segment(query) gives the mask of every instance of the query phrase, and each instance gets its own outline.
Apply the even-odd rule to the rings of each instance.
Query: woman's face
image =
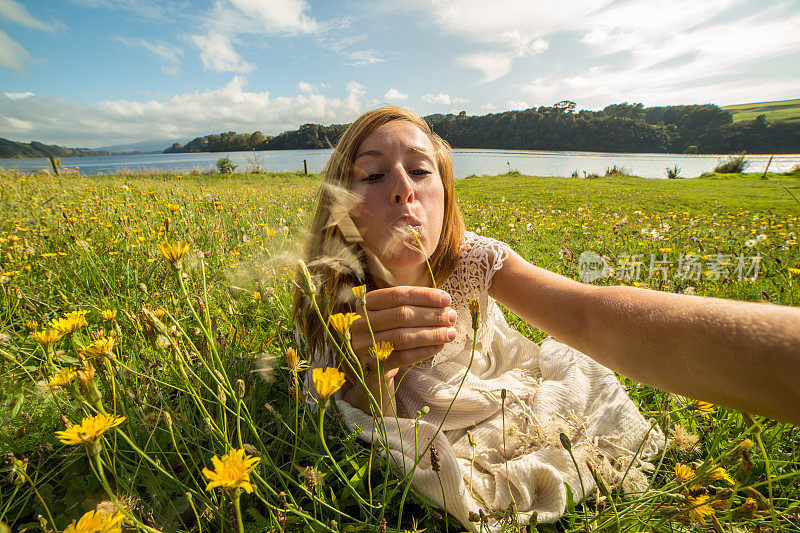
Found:
[[[376,259],[395,276],[397,284],[409,284],[410,279],[425,282],[420,273],[428,274],[424,265],[425,259],[433,254],[438,244],[443,226],[444,206],[444,190],[432,142],[426,134],[411,122],[398,120],[384,124],[363,140],[356,153],[352,178],[352,191],[363,199],[355,209],[352,217],[363,238],[362,246],[375,255]],[[426,253],[421,252],[408,225],[417,232]],[[376,274],[371,263],[370,268]]]

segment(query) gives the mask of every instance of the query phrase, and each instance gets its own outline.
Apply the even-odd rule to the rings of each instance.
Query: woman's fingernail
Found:
[[[457,318],[457,312],[453,309],[451,309],[448,314],[449,320],[451,324],[455,322]]]
[[[444,307],[449,306],[451,303],[451,299],[450,294],[446,293],[442,295],[441,300],[441,305]]]
[[[448,341],[453,341],[456,337],[456,329],[452,327],[448,328],[447,333]]]

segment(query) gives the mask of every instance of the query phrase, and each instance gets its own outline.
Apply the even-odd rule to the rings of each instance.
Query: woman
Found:
[[[441,505],[474,531],[469,512],[513,509],[525,516],[536,510],[541,521],[555,521],[565,510],[564,481],[588,494],[594,487],[585,463],[592,462],[607,479],[616,481],[632,462],[630,480],[642,482],[641,470],[663,444],[663,435],[641,416],[607,366],[635,380],[681,394],[793,422],[800,422],[800,309],[674,294],[636,288],[587,286],[530,264],[503,243],[466,232],[453,195],[454,179],[448,147],[417,114],[392,106],[368,112],[355,121],[340,140],[329,163],[307,250],[307,262],[329,313],[356,311],[369,316],[352,324],[352,345],[366,384],[345,386],[339,405],[349,426],[361,425],[364,439],[374,438],[370,395],[393,420],[385,425],[391,456],[407,472],[431,440],[438,450],[438,470],[427,455],[416,468],[413,487]],[[301,334],[319,366],[338,364],[326,342],[323,328],[301,292],[297,292],[295,314]],[[538,346],[508,326],[494,300],[553,337]],[[379,366],[368,349],[380,341],[391,341],[395,351]],[[351,288],[367,284],[366,310],[358,308]],[[581,472],[580,478],[558,437],[566,433]],[[472,299],[480,302],[479,320],[473,325],[467,306]]]

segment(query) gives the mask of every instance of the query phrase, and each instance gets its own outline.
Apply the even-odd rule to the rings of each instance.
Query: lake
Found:
[[[609,166],[622,166],[630,174],[648,178],[666,178],[665,169],[677,164],[683,177],[692,178],[713,170],[718,162],[728,156],[721,155],[650,154],[479,149],[453,149],[453,158],[456,177],[461,178],[470,175],[498,175],[515,169],[526,175],[543,176],[569,176],[576,170],[582,178],[584,172],[603,175]],[[82,174],[95,174],[155,170],[189,172],[195,169],[202,171],[213,169],[218,158],[227,155],[238,165],[238,171],[243,171],[258,165],[267,170],[276,171],[303,170],[303,160],[307,161],[309,172],[320,172],[330,156],[332,149],[315,150],[290,150],[251,152],[124,155],[97,157],[62,157],[62,166],[73,169],[77,166]],[[50,164],[46,158],[26,159],[0,158],[0,167],[25,172],[48,169]],[[775,155],[768,170],[775,172],[785,172],[800,163],[800,154]],[[770,155],[748,155],[748,172],[763,172]]]

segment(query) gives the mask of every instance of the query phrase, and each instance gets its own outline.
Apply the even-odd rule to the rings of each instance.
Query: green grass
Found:
[[[721,107],[733,115],[734,122],[755,119],[758,115],[765,114],[768,121],[776,121],[780,120],[789,121],[796,121],[800,120],[800,99],[790,100],[742,104]]]
[[[207,491],[202,468],[211,466],[211,457],[242,446],[262,459],[251,479],[255,492],[240,496],[245,531],[375,531],[384,517],[390,530],[414,528],[444,531],[443,514],[411,491],[400,522],[399,501],[404,487],[385,461],[344,429],[334,408],[325,416],[324,435],[333,460],[320,440],[316,414],[305,401],[293,402],[294,381],[282,357],[288,347],[295,347],[291,316],[294,258],[300,256],[320,177],[292,173],[224,176],[131,175],[42,177],[0,173],[0,334],[0,453],[28,459],[26,478],[6,469],[0,476],[0,518],[16,531],[39,530],[38,516],[52,515],[59,531],[108,496],[83,446],[62,446],[53,433],[95,412],[77,388],[49,390],[45,385],[53,372],[45,351],[29,336],[24,323],[35,319],[40,326],[68,311],[88,310],[88,325],[59,341],[50,357],[61,367],[78,364],[79,349],[91,343],[91,335],[117,335],[113,356],[94,361],[104,408],[128,417],[122,425],[106,434],[99,460],[112,488],[142,531],[144,526],[171,531],[236,531],[233,500],[221,489]],[[459,179],[455,189],[469,229],[506,241],[532,263],[578,280],[577,257],[586,249],[605,255],[614,268],[623,254],[668,255],[695,253],[705,258],[761,255],[761,269],[754,281],[699,275],[698,279],[655,278],[625,279],[611,276],[595,283],[637,285],[662,290],[800,306],[799,279],[787,270],[800,265],[798,203],[786,190],[800,198],[800,180],[796,174],[769,174],[765,181],[758,175],[716,175],[690,180],[653,180],[631,177],[603,177],[591,180],[512,175]],[[775,527],[798,532],[800,440],[795,426],[757,417],[767,456],[754,447],[746,456],[736,448],[744,438],[757,439],[748,418],[722,407],[708,414],[691,409],[691,401],[622,379],[645,416],[655,418],[672,438],[678,431],[698,437],[697,444],[669,446],[652,478],[654,490],[643,493],[612,492],[614,506],[590,501],[585,507],[595,531],[623,531],[690,531],[688,509],[673,470],[677,462],[724,466],[739,480],[729,497],[732,510],[715,511],[725,530]],[[182,281],[155,249],[162,240],[192,242],[193,250],[184,261]],[[540,531],[583,531],[584,507],[579,505],[554,525],[538,527]],[[537,341],[545,335],[505,311],[513,326]],[[100,311],[118,309],[115,321],[104,321]],[[749,489],[766,499],[751,508]],[[724,483],[705,489],[722,498]],[[772,499],[768,499],[767,467],[771,475]],[[150,318],[158,309],[165,311],[160,320]],[[306,481],[313,470],[319,483]]]

